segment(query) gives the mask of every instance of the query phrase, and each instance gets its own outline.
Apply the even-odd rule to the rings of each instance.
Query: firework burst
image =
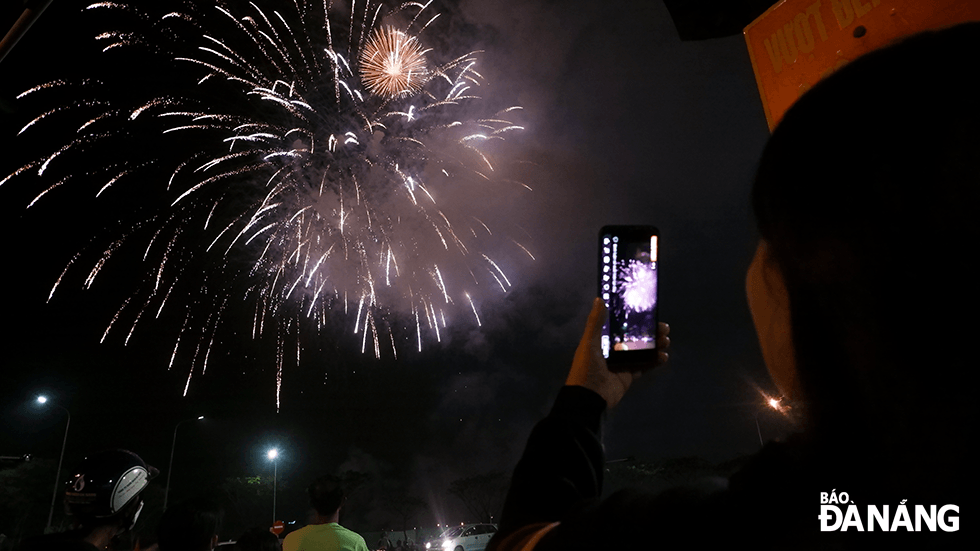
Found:
[[[639,260],[630,260],[621,267],[620,273],[621,283],[619,292],[625,307],[635,312],[646,312],[652,310],[655,305],[655,301],[657,281],[656,274],[653,264]]]
[[[41,209],[58,188],[90,184],[99,200],[116,195],[140,208],[137,221],[102,250],[83,282],[87,289],[120,249],[137,249],[147,267],[144,280],[109,322],[103,340],[122,327],[127,341],[144,318],[159,316],[165,308],[180,309],[183,320],[169,364],[189,359],[187,385],[195,373],[203,373],[231,306],[249,305],[252,338],[274,333],[277,343],[277,403],[285,359],[300,361],[299,324],[311,322],[321,327],[338,311],[347,315],[362,352],[397,354],[401,340],[421,349],[425,333],[439,339],[453,313],[468,313],[480,324],[476,298],[491,289],[505,293],[512,283],[491,252],[531,253],[503,231],[491,230],[494,199],[527,187],[496,176],[489,145],[521,127],[509,121],[516,106],[486,117],[469,117],[480,100],[471,91],[482,82],[473,53],[436,63],[421,34],[436,17],[425,15],[428,4],[407,3],[389,8],[375,2],[355,3],[338,25],[329,6],[296,0],[274,9],[252,3],[242,13],[222,4],[151,16],[123,3],[95,3],[86,9],[127,14],[148,28],[147,32],[112,31],[97,36],[108,55],[120,50],[150,51],[176,64],[188,86],[172,83],[144,94],[108,93],[100,81],[52,82],[25,91],[20,97],[61,89],[90,98],[45,112],[20,130],[27,134],[55,119],[78,128],[66,144],[2,180],[31,174],[49,181],[28,207]],[[51,290],[52,295],[84,261],[85,250],[74,256]],[[99,159],[99,167],[79,177],[68,166],[82,157]]]
[[[423,87],[428,76],[424,50],[415,37],[390,27],[386,27],[374,31],[359,55],[359,68],[362,81],[372,94],[386,98],[394,98],[404,95],[415,94]]]

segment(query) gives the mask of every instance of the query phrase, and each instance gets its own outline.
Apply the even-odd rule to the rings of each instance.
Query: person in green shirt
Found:
[[[308,491],[311,505],[316,513],[313,523],[288,534],[283,541],[283,551],[369,551],[365,541],[359,534],[339,525],[339,515],[346,498],[337,478],[329,475],[318,478],[309,486]]]

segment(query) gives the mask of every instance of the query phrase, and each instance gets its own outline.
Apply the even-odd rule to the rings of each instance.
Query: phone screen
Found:
[[[657,345],[658,267],[658,230],[651,226],[606,226],[600,231],[599,248],[599,292],[609,312],[609,318],[603,329],[601,344],[604,357],[611,360],[634,361],[649,361],[655,357]]]

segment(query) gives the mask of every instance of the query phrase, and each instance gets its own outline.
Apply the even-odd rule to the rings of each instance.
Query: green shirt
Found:
[[[369,551],[362,536],[335,523],[309,525],[288,534],[285,538],[282,547],[283,551]]]

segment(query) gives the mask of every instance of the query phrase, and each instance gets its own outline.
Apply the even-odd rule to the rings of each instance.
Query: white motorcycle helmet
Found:
[[[150,480],[158,474],[158,470],[148,465],[137,455],[126,450],[107,450],[87,457],[79,464],[66,484],[64,499],[67,512],[85,524],[98,523],[100,519],[107,519],[120,515],[126,515],[124,525],[131,529],[135,524],[144,505],[140,494],[147,486]]]

